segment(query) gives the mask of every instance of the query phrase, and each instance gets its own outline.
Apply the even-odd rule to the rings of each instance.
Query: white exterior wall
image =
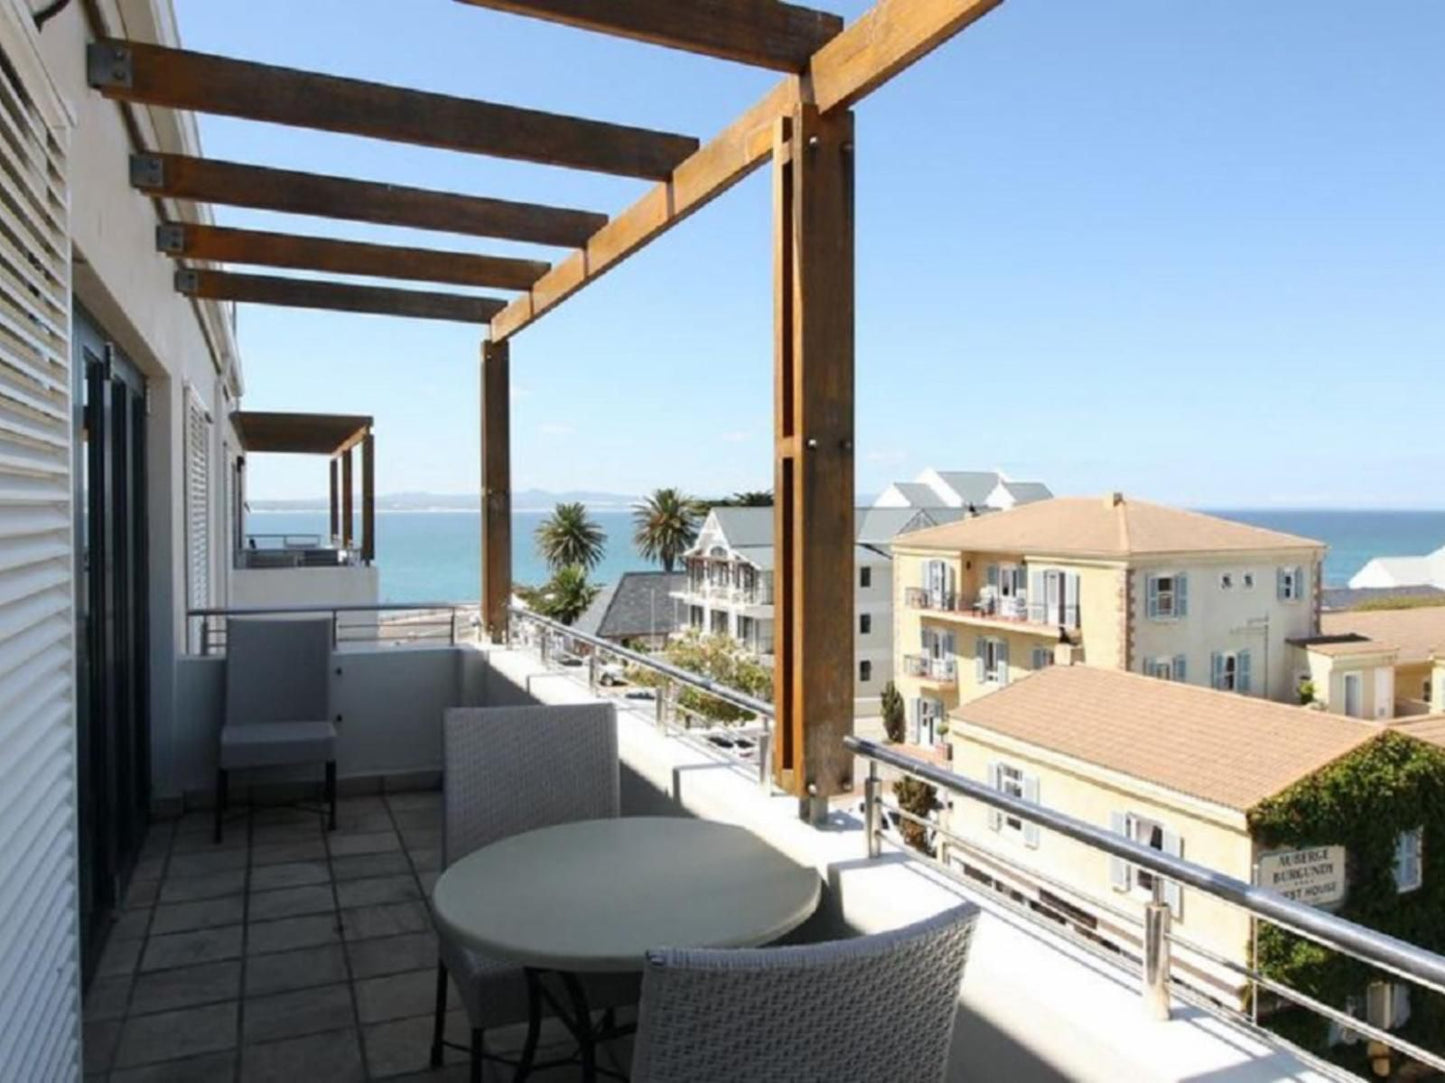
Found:
[[[892,560],[880,554],[865,558],[861,549],[854,572],[855,604],[855,645],[854,658],[855,714],[873,714],[879,710],[879,698],[884,687],[893,675],[893,639]],[[870,680],[863,682],[861,674],[861,663],[867,660],[871,666]],[[870,630],[868,634],[861,633],[861,617],[864,613],[870,617]],[[870,572],[870,586],[862,587],[862,574],[865,567]]]
[[[46,25],[40,40],[41,54],[76,122],[71,161],[71,232],[76,259],[75,296],[145,375],[151,400],[146,438],[149,536],[151,757],[158,792],[168,772],[176,733],[176,657],[185,647],[186,553],[184,422],[186,388],[193,388],[210,412],[210,598],[217,607],[229,602],[230,522],[223,495],[230,492],[231,464],[225,460],[226,445],[235,446],[228,419],[237,404],[241,385],[229,309],[211,302],[196,302],[174,291],[174,261],[156,251],[154,234],[158,219],[152,201],[130,185],[128,164],[133,149],[120,106],[88,88],[84,52],[90,38],[81,4],[73,4]],[[104,0],[98,6],[110,34],[175,45],[174,17],[167,0]],[[137,108],[132,112],[147,148],[200,154],[193,120],[159,109]],[[177,202],[166,208],[170,220],[208,220],[205,207]]]
[[[323,605],[376,605],[379,599],[379,570],[374,566],[330,567],[260,569],[236,569],[231,574],[231,606],[248,607]]]
[[[1287,639],[1312,635],[1317,626],[1317,590],[1320,571],[1317,550],[1260,555],[1191,555],[1177,564],[1159,560],[1142,561],[1131,567],[1130,671],[1144,673],[1147,658],[1185,656],[1187,682],[1208,687],[1211,682],[1211,657],[1214,652],[1250,651],[1252,694],[1286,703],[1295,701],[1295,665]],[[1184,572],[1188,579],[1187,616],[1175,619],[1151,619],[1147,614],[1147,581],[1150,576]],[[1301,599],[1283,602],[1276,595],[1276,568],[1302,566],[1308,581]],[[1250,620],[1267,620],[1267,632],[1246,630]],[[1220,587],[1220,575],[1230,573],[1235,584],[1229,590]],[[1254,573],[1253,589],[1243,588],[1243,573]]]

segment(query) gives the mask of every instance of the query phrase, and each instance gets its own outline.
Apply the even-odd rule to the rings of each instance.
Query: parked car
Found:
[[[651,688],[635,688],[629,690],[624,693],[624,698],[632,700],[656,700],[656,691]]]

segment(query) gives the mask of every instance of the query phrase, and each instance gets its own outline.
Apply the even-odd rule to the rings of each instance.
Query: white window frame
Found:
[[[871,588],[871,567],[865,565],[860,568],[860,580],[859,585],[861,589]]]
[[[872,614],[867,612],[859,614],[859,628],[858,635],[863,636],[870,635],[872,630]]]
[[[1039,778],[1012,764],[1002,761],[995,761],[989,764],[989,783],[997,791],[1018,800],[1032,804],[1039,804]],[[1040,830],[1037,824],[992,808],[989,813],[989,827],[1000,834],[1009,836],[1030,848],[1039,848]]]
[[[1156,606],[1154,614],[1150,619],[1158,621],[1174,621],[1179,619],[1177,609],[1177,593],[1178,573],[1150,575],[1149,579],[1153,583]],[[1163,585],[1166,581],[1170,583],[1167,592]],[[1165,604],[1166,595],[1168,600],[1167,612]]]
[[[1169,825],[1154,816],[1131,812],[1113,813],[1113,830],[1136,842],[1176,857],[1184,858],[1184,843],[1182,837],[1171,829]],[[1110,857],[1112,880],[1115,890],[1152,900],[1155,875],[1119,858]],[[1176,921],[1182,920],[1182,889],[1178,883],[1159,877],[1164,899]]]
[[[1153,678],[1173,681],[1174,661],[1172,656],[1166,657],[1153,657],[1145,660],[1145,674]]]
[[[985,650],[984,659],[984,684],[1007,684],[1007,667],[1005,662],[1001,670],[1003,640],[998,637],[984,637]]]
[[[1417,827],[1397,834],[1392,872],[1398,894],[1406,894],[1417,890],[1423,886],[1423,827]]]
[[[859,683],[865,684],[871,683],[872,677],[872,661],[869,659],[863,659],[859,661]]]
[[[1221,661],[1221,683],[1214,685],[1216,690],[1234,692],[1239,691],[1238,685],[1239,679],[1239,656],[1237,651],[1224,651],[1219,653]]]
[[[1296,566],[1288,566],[1281,569],[1281,579],[1282,587],[1281,600],[1288,601],[1300,601],[1303,596],[1303,590],[1302,575],[1297,577],[1295,572],[1303,570]]]

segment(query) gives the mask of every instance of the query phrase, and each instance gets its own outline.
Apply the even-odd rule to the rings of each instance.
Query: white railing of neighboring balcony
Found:
[[[200,608],[187,610],[187,648],[189,652],[207,655],[225,652],[226,620],[233,617],[275,619],[327,616],[331,619],[334,646],[389,646],[455,644],[468,637],[475,638],[479,628],[477,603],[419,602],[346,605],[315,605]]]
[[[1168,1018],[1171,994],[1236,1022],[1258,1027],[1256,1016],[1207,998],[1171,975],[1171,946],[1178,946],[1236,975],[1264,991],[1317,1014],[1347,1030],[1390,1047],[1438,1071],[1445,1071],[1445,1055],[1421,1047],[1393,1032],[1324,1003],[1265,974],[1254,965],[1242,965],[1175,934],[1163,892],[1166,880],[1238,907],[1257,920],[1273,924],[1393,976],[1445,994],[1445,956],[1200,865],[1164,853],[1106,829],[1013,796],[877,742],[849,736],[844,744],[870,764],[863,798],[868,857],[879,857],[883,843],[903,847],[882,828],[885,813],[896,822],[908,821],[964,851],[982,852],[996,864],[1011,867],[1018,875],[1081,901],[1086,908],[1140,926],[1140,916],[1131,914],[952,833],[937,821],[916,815],[884,799],[878,766],[885,765],[952,795],[976,801],[1000,813],[1067,837],[1153,874],[1153,891],[1143,913],[1140,956],[1117,955],[1079,935],[1070,938],[1101,957],[1128,961],[1141,970],[1145,1011],[1153,1018]],[[1010,910],[1036,922],[1039,916],[1027,906],[1005,903]],[[1043,905],[1061,917],[1064,932],[1075,918],[1059,907]],[[962,874],[927,855],[918,854],[957,879]],[[1059,932],[1058,920],[1048,926]]]

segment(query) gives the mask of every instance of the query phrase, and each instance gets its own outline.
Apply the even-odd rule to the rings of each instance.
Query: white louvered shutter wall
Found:
[[[189,608],[204,608],[210,603],[210,460],[211,420],[204,404],[193,390],[188,390],[186,397],[185,431],[186,451],[187,577],[187,595]]]
[[[73,565],[71,504],[70,265],[64,131],[47,127],[61,116],[35,50],[33,34],[8,3],[0,17],[0,228],[0,1080],[45,1081],[72,1078],[78,1073],[79,985],[77,935]]]

